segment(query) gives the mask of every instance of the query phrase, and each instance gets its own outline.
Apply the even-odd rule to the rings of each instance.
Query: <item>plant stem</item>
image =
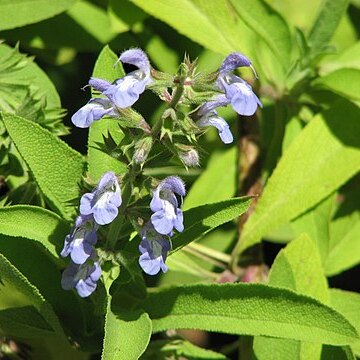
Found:
[[[225,269],[226,269],[227,266],[223,263],[212,258],[204,254],[203,254],[188,246],[187,246],[183,248],[183,250],[189,253],[214,265],[220,268]]]
[[[226,264],[228,264],[231,260],[231,256],[222,252],[212,249],[208,247],[195,242],[188,244],[187,247],[191,248],[200,253],[208,256],[212,258],[220,261]]]

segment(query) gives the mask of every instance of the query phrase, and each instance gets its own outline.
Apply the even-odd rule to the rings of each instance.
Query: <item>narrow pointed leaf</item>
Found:
[[[79,184],[81,180],[84,167],[84,163],[81,154],[72,149],[64,142],[55,136],[49,131],[41,127],[36,123],[14,115],[3,113],[1,116],[11,139],[30,170],[34,178],[40,189],[49,201],[51,206],[64,216],[68,218],[74,209],[68,205],[79,196]]]
[[[308,38],[309,43],[312,47],[312,51],[314,55],[321,52],[331,39],[342,17],[345,12],[349,2],[348,0],[327,0],[323,1],[317,17],[309,33]]]
[[[360,108],[345,100],[336,103],[328,110],[318,115],[311,121],[291,144],[285,152],[267,183],[263,193],[254,211],[245,225],[241,237],[241,251],[261,241],[261,237],[303,213],[329,195],[354,175],[360,170],[360,152],[358,138],[360,131],[360,124],[358,120],[360,113]],[[347,113],[345,120],[342,116]]]
[[[0,30],[10,29],[28,24],[34,23],[54,16],[70,8],[77,0],[59,0],[52,2],[45,0],[18,0],[15,2],[11,0],[2,0],[0,4]]]
[[[130,312],[112,311],[109,306],[106,316],[105,329],[105,335],[102,356],[102,360],[137,360],[145,350],[150,340],[152,325],[148,314],[140,311],[136,312]]]
[[[311,296],[321,301],[327,305],[330,301],[326,279],[323,272],[320,256],[316,247],[312,240],[305,234],[299,237],[287,245],[285,249],[281,250],[277,256],[272,266],[269,276],[269,285],[285,287],[303,294]],[[279,360],[286,360],[290,358],[289,355],[294,354],[290,357],[305,360],[312,356],[319,358],[321,353],[321,344],[302,342],[264,337],[256,337],[254,340],[254,352],[258,360],[266,360],[269,349],[273,357]]]
[[[54,257],[58,257],[59,246],[61,246],[65,237],[69,232],[69,225],[60,217],[54,213],[39,207],[24,205],[17,205],[15,206],[0,208],[0,234],[9,236],[18,237],[34,240],[42,244]],[[58,250],[56,247],[58,244]]]
[[[167,288],[151,294],[141,306],[148,312],[153,324],[153,332],[158,332],[170,329],[179,329],[188,328],[242,335],[262,335],[325,343],[337,345],[344,345],[352,343],[358,339],[358,335],[352,325],[341,315],[334,310],[312,298],[297,294],[289,290],[258,284],[207,284]]]
[[[0,254],[0,266],[1,278],[0,291],[0,332],[6,336],[38,337],[45,336],[54,336],[56,332],[63,333],[58,320],[51,307],[41,295],[36,287],[29,283],[27,279],[16,269],[6,257]]]
[[[360,331],[360,294],[353,292],[346,291],[338,289],[330,289],[331,302],[332,306],[340,313],[356,328],[359,333]],[[360,358],[360,340],[358,340],[351,345],[351,346],[356,355]]]

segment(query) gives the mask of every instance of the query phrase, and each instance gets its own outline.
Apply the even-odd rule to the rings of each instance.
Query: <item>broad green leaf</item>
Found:
[[[360,234],[360,213],[359,208],[360,190],[350,192],[344,195],[345,200],[336,212],[329,226],[329,237],[328,252],[324,264],[325,272],[327,276],[332,276],[337,274],[354,266],[360,262],[360,246],[359,242]]]
[[[236,172],[237,164],[236,147],[233,147],[223,152],[217,153],[213,153],[206,168],[201,175],[192,186],[188,194],[186,195],[184,203],[184,210],[207,203],[222,201],[232,197],[236,191]]]
[[[331,289],[330,292],[331,302],[331,306],[339,312],[356,328],[359,333],[360,331],[360,294],[352,292],[340,290],[341,289]],[[351,345],[351,346],[356,355],[360,358],[360,341],[358,340]]]
[[[347,98],[356,100],[360,100],[360,69],[353,69],[343,68],[330,73],[313,81],[312,84],[315,88],[327,89]]]
[[[71,201],[78,198],[79,192],[79,184],[81,180],[84,164],[82,156],[47,130],[32,122],[14,115],[3,113],[1,117],[3,121],[11,139],[30,170],[34,178],[40,189],[48,199],[52,207],[56,209],[62,216],[69,217],[74,208],[69,207]]]
[[[262,79],[263,75],[281,89],[284,82],[284,72],[290,67],[288,62],[291,52],[291,36],[287,24],[279,14],[261,0],[255,0],[250,3],[245,0],[230,1],[216,0],[211,1],[203,0],[177,0],[170,3],[164,0],[149,1],[143,0],[130,0],[135,4],[153,16],[167,23],[179,32],[208,49],[225,56],[234,51],[241,51],[252,59]],[[264,52],[269,45],[271,53],[264,56]],[[261,53],[258,58],[259,49]]]
[[[332,248],[325,263],[325,271],[328,276],[333,276],[338,274],[354,266],[360,262],[359,254],[360,248],[359,244],[360,228],[359,223],[357,223],[340,243]]]
[[[70,8],[77,0],[59,0],[51,2],[44,0],[18,0],[15,2],[11,0],[2,0],[0,3],[0,30],[10,29],[28,24],[34,23],[54,16]]]
[[[360,167],[360,152],[357,138],[360,131],[360,124],[358,120],[360,113],[360,109],[348,101],[338,101],[328,110],[315,116],[311,121],[290,145],[285,152],[267,183],[254,211],[245,225],[240,240],[240,247],[241,251],[261,241],[261,237],[303,213],[329,195],[359,171]],[[345,123],[343,119],[343,114],[347,114]]]
[[[286,287],[299,293],[313,297],[325,304],[329,304],[330,300],[329,298],[327,281],[324,275],[320,257],[318,250],[313,241],[308,235],[303,234],[286,246],[277,256],[272,266],[269,276],[269,284],[275,286]]]
[[[0,253],[8,259],[11,263],[23,276],[30,283],[36,288],[47,303],[50,304],[55,313],[69,333],[75,338],[77,342],[81,343],[82,331],[84,324],[83,317],[83,313],[75,293],[71,291],[66,291],[61,288],[61,273],[58,267],[48,254],[41,249],[34,241],[26,238],[0,235]],[[63,237],[57,240],[63,242]]]
[[[292,49],[292,37],[288,25],[283,17],[262,0],[251,1],[243,0],[230,0],[231,4],[240,18],[266,43],[273,53],[278,62],[282,64],[285,69],[288,68]]]
[[[199,206],[188,210],[184,212],[184,226],[185,230],[181,233],[177,233],[172,239],[173,251],[179,250],[182,247],[193,241],[197,240],[213,229],[225,223],[230,221],[246,212],[251,204],[253,198],[249,197],[241,197],[227,200],[220,202]]]
[[[135,6],[128,0],[118,1],[114,0],[110,0],[108,7],[108,14],[113,30],[118,33],[122,33],[130,30],[136,24],[141,22],[146,19],[148,15],[139,8]]]
[[[321,202],[315,207],[311,209],[307,212],[291,222],[291,226],[295,234],[299,235],[302,233],[307,233],[310,237],[316,244],[322,260],[323,265],[324,264],[328,255],[329,249],[329,243],[330,239],[329,228],[330,221],[332,214],[336,195],[332,195],[327,198]]]
[[[199,1],[185,0],[174,0],[171,3],[165,0],[154,0],[150,2],[145,0],[130,0],[135,4],[151,15],[169,24],[182,34],[212,50],[224,54],[228,54],[236,49],[235,45],[232,39],[225,37],[215,24],[215,14],[212,16],[205,10],[212,7],[217,9],[216,15],[219,16],[226,16],[221,11],[224,7],[218,8],[219,0],[208,2],[197,0]],[[227,15],[231,11],[227,9]]]
[[[120,129],[116,120],[112,119],[102,119],[102,120],[94,122],[89,129],[88,148],[88,171],[91,178],[96,181],[107,171],[113,170],[116,173],[124,173],[126,170],[126,165],[105,153],[99,148],[99,143],[103,143],[103,136],[108,136],[109,132],[117,142],[123,138],[123,134]],[[96,62],[93,74],[94,77],[98,77],[110,81],[112,81],[123,76],[124,72],[120,63],[115,68],[114,65],[118,58],[114,52],[106,45],[101,52]]]
[[[101,360],[137,360],[145,350],[150,340],[152,328],[151,320],[146,313],[140,311],[128,312],[130,311],[124,312],[111,310],[109,305],[108,308],[105,323],[105,335],[102,356]]]
[[[345,318],[334,310],[312,298],[297,294],[289,290],[258,284],[207,284],[183,286],[171,288],[165,288],[153,293],[141,305],[153,321],[153,332],[158,332],[170,329],[197,329],[241,335],[262,335],[287,338],[338,345],[350,344],[357,340],[358,336],[353,326],[349,324]]]
[[[326,304],[330,302],[327,283],[323,270],[319,253],[313,241],[306,235],[302,235],[289,244],[278,254],[272,266],[269,276],[269,285],[278,286],[288,288],[302,294],[311,296]],[[303,342],[299,343],[293,340],[281,340],[262,337],[257,337],[254,341],[254,352],[258,360],[268,359],[267,354],[271,353],[274,359],[290,359],[289,354],[297,354],[293,358],[306,360],[310,358],[319,358],[321,351],[321,344]]]
[[[352,46],[341,53],[336,55],[328,56],[320,68],[320,74],[325,75],[339,69],[343,68],[352,69],[356,69],[360,70],[360,40]]]
[[[51,255],[57,258],[64,239],[70,230],[68,224],[56,214],[42,208],[34,206],[20,205],[15,206],[0,208],[0,216],[1,220],[0,225],[0,234],[8,236],[20,237],[37,241],[49,251]]]
[[[115,37],[115,33],[112,31],[110,21],[106,11],[105,11],[100,7],[94,5],[88,2],[82,1],[78,1],[66,14],[71,18],[77,23],[88,33],[98,41],[103,44],[105,44],[109,42]]]
[[[309,42],[312,47],[313,56],[322,52],[328,43],[331,39],[340,21],[346,10],[348,4],[348,0],[324,0],[320,9],[317,17],[312,27],[309,32],[308,38]]]
[[[4,336],[29,337],[55,336],[56,332],[61,334],[62,330],[58,322],[58,320],[51,307],[45,300],[39,292],[36,287],[29,283],[27,279],[17,270],[5,256],[0,253],[0,271],[1,275],[0,292],[0,331]]]
[[[36,53],[47,60],[58,65],[71,61],[78,52],[96,52],[101,50],[103,46],[113,40],[116,34],[112,29],[107,12],[102,6],[98,6],[88,1],[78,1],[68,11],[57,16],[43,21],[20,28],[3,32],[3,37],[9,40],[17,41],[30,47],[37,49]],[[50,27],[52,31],[48,31]],[[38,51],[40,49],[46,51]]]

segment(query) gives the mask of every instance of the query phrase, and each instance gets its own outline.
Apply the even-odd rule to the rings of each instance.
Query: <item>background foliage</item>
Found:
[[[354,359],[360,356],[360,297],[359,293],[360,231],[359,219],[360,119],[360,3],[355,0],[291,0],[194,0],[22,1],[0,0],[0,90],[0,316],[1,352],[13,356],[37,359],[105,359],[236,359]],[[174,158],[156,162],[144,169],[144,176],[160,178],[176,173],[186,181],[188,192],[184,202],[185,231],[173,237],[173,250],[168,259],[169,272],[154,278],[143,276],[137,262],[137,238],[130,226],[123,231],[128,241],[120,250],[120,275],[109,289],[105,271],[103,282],[93,297],[84,300],[60,288],[60,278],[66,262],[58,256],[77,210],[78,199],[86,186],[83,180],[85,173],[95,183],[106,170],[125,175],[128,166],[111,153],[102,151],[96,146],[110,134],[116,143],[125,138],[114,121],[105,119],[95,123],[88,132],[71,126],[70,116],[88,100],[89,94],[80,90],[92,75],[112,81],[133,69],[113,67],[120,51],[137,46],[145,50],[153,67],[165,72],[175,73],[185,54],[198,59],[199,70],[215,71],[230,52],[239,51],[251,59],[258,75],[256,80],[248,68],[240,72],[260,97],[265,107],[248,119],[223,108],[221,114],[229,120],[235,139],[232,145],[221,144],[215,131],[209,130],[200,139],[201,167],[185,170]],[[153,93],[145,93],[135,107],[152,125],[164,109]],[[177,329],[197,329],[195,333]]]

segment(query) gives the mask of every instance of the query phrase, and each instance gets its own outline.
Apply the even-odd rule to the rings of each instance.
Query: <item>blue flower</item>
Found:
[[[98,262],[94,261],[95,256],[92,254],[90,261],[80,265],[73,262],[71,262],[68,268],[64,270],[62,276],[61,285],[64,290],[70,290],[75,288],[80,297],[86,297],[92,294],[95,290],[97,286],[97,282],[101,275],[101,269]]]
[[[230,128],[227,122],[221,117],[218,114],[215,110],[211,110],[203,115],[196,123],[199,127],[202,127],[213,126],[217,128],[219,135],[223,143],[228,144],[233,142],[233,136],[230,130]]]
[[[70,253],[71,260],[76,264],[84,264],[91,255],[93,251],[93,247],[96,243],[97,239],[96,231],[98,227],[94,222],[92,215],[90,216],[78,216],[76,220],[75,225],[72,230],[70,234],[66,236],[63,249],[61,253],[61,257],[67,257]]]
[[[93,214],[94,219],[97,224],[102,225],[111,223],[116,217],[118,213],[118,208],[122,203],[120,188],[116,177],[113,172],[108,172],[103,175],[95,189],[91,193],[87,193],[83,195],[80,201],[80,215],[89,215]]]
[[[258,106],[262,107],[261,102],[252,90],[251,86],[245,81],[239,77],[230,72],[234,70],[238,67],[247,66],[253,68],[250,60],[240,53],[231,53],[224,61],[219,71],[219,76],[217,80],[217,85],[220,90],[225,92],[226,97],[233,108],[238,114],[249,116],[254,114]]]
[[[168,268],[165,264],[167,254],[171,247],[170,242],[164,238],[161,234],[157,233],[149,221],[144,227],[141,234],[142,240],[139,246],[139,250],[141,254],[139,258],[139,263],[144,272],[150,275],[156,275],[161,269],[163,272],[167,272]]]
[[[146,54],[141,49],[132,49],[126,51],[121,54],[118,61],[130,64],[138,67],[138,69],[129,73],[122,78],[119,79],[102,91],[114,105],[119,108],[125,108],[133,105],[138,99],[140,94],[144,92],[147,85],[148,85],[153,81],[150,76],[150,64]]]
[[[183,223],[183,214],[181,209],[179,208],[178,201],[175,194],[177,194],[182,197],[185,195],[185,187],[183,182],[178,176],[170,176],[163,180],[154,191],[150,206],[151,210],[155,213],[151,217],[151,221],[156,231],[161,234],[165,235],[172,234],[173,228],[180,232],[182,232],[184,228]]]
[[[96,99],[91,99],[88,103],[81,108],[73,115],[71,119],[74,125],[81,128],[86,128],[90,126],[93,122],[100,119],[105,116],[115,117],[118,116],[117,112],[113,108],[111,103],[108,99],[98,98],[94,98]]]

